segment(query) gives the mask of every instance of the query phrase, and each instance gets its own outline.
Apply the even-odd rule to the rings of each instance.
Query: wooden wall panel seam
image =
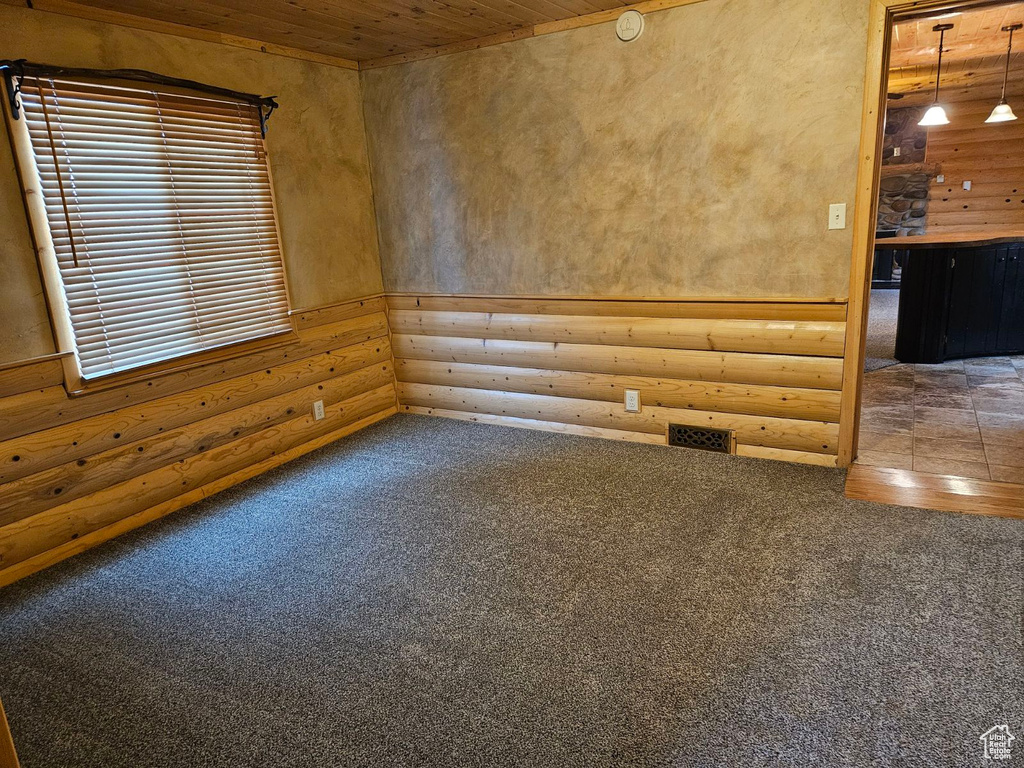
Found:
[[[739,443],[817,453],[837,453],[838,424],[769,417],[757,417],[740,414],[705,412],[653,406],[645,407],[641,413],[628,413],[620,408],[612,408],[608,403],[581,399],[418,384],[398,383],[399,399],[402,404],[459,411],[476,412],[548,421],[559,421],[586,426],[664,434],[669,423],[734,429]]]
[[[393,310],[388,313],[391,332],[412,335],[442,336],[625,346],[836,357],[843,357],[845,323],[836,322],[726,319],[660,318],[617,316],[590,317],[574,315]]]
[[[162,503],[141,511],[15,564],[0,570],[0,588],[19,580],[123,534],[147,524],[176,511],[308,453],[318,449],[391,416],[397,411],[393,406],[334,431],[278,453],[262,461],[250,465],[240,470]]]
[[[55,504],[66,503],[104,488],[249,435],[293,418],[314,400],[323,400],[327,407],[367,391],[392,384],[390,363],[371,365],[348,374],[329,379],[193,422],[178,428],[114,447],[101,453],[60,465],[0,486],[0,527],[40,512]]]
[[[7,440],[39,429],[117,410],[129,404],[145,402],[239,375],[249,373],[387,335],[387,318],[380,312],[302,331],[297,343],[222,361],[176,373],[162,375],[118,388],[67,399],[56,411],[50,410],[52,404],[48,399],[37,406],[27,401],[12,403],[0,399],[0,440]]]
[[[309,413],[134,478],[109,486],[103,490],[44,511],[0,528],[0,568],[5,568],[117,521],[129,515],[164,502],[225,476],[378,412],[393,407],[394,392],[391,384],[325,407],[326,418],[316,422]]]
[[[640,390],[642,403],[688,409],[834,422],[839,420],[840,395],[838,391],[705,382],[640,376],[510,367],[419,360],[399,359],[396,363],[396,378],[401,382],[520,392],[526,394],[545,394],[622,403],[627,389]]]
[[[488,312],[492,313],[509,312],[528,314],[561,314],[585,316],[622,316],[687,318],[846,322],[846,301],[827,299],[794,300],[750,299],[651,299],[623,297],[494,296],[462,296],[439,294],[407,294],[387,293],[386,298],[389,310]]]
[[[842,358],[811,357],[614,346],[422,336],[395,334],[393,338],[393,352],[396,358],[459,362],[615,374],[635,374],[712,382],[790,386],[814,389],[840,390],[842,383]]]
[[[385,338],[372,340],[192,390],[33,432],[0,443],[0,483],[5,483],[48,468],[103,452],[113,446],[139,440],[233,409],[250,404],[335,377],[340,377],[375,363],[392,365],[390,345]]]
[[[64,356],[57,354],[4,364],[0,369],[0,398],[13,396],[62,385],[63,381],[63,366],[61,361]]]

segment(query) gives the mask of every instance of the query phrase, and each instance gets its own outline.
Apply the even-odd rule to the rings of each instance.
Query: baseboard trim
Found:
[[[60,546],[20,562],[0,571],[0,588],[8,585],[39,571],[165,516],[185,507],[295,459],[363,429],[396,413],[398,408],[391,407],[335,431],[295,447],[200,487],[190,492],[133,515]]]
[[[660,445],[667,445],[667,439],[665,435],[579,425],[514,417],[419,406],[404,405],[400,407],[402,413],[431,416],[485,424],[577,435],[605,439]]]
[[[934,475],[911,471],[853,464],[848,471],[845,492],[847,498],[915,508],[1020,519],[1024,519],[1024,485],[950,476]]]
[[[401,413],[432,416],[479,423],[552,432],[590,437],[656,445],[667,446],[667,439],[665,435],[579,425],[548,421],[427,407],[402,405]],[[767,448],[758,446],[740,445],[737,449],[737,455],[752,458],[769,459],[787,462],[829,467],[836,467],[836,456],[791,450]]]

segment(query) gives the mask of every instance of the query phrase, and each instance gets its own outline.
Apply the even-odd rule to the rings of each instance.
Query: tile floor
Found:
[[[921,472],[1024,483],[1024,356],[949,361],[938,365],[900,365],[865,373],[859,463],[874,466],[910,469]]]

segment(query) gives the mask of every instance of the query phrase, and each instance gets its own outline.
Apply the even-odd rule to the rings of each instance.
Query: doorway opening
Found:
[[[878,182],[872,263],[866,272],[867,289],[858,447],[854,467],[872,467],[950,479],[967,479],[1024,485],[1024,2],[933,4],[933,10],[904,15],[891,9],[886,17],[889,39],[883,58],[888,83],[881,100],[885,112],[874,170]]]

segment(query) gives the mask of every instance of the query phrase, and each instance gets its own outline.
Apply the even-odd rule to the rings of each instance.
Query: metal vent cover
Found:
[[[670,446],[686,447],[713,452],[729,454],[735,453],[735,439],[733,430],[670,424],[668,432],[668,441]]]

